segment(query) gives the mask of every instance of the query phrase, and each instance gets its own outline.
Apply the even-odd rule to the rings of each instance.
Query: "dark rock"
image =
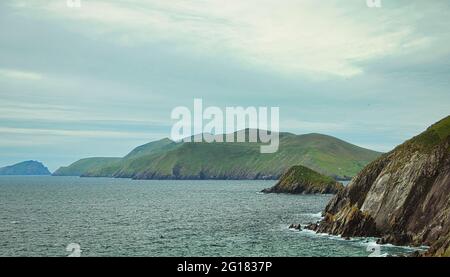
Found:
[[[318,227],[319,227],[318,223],[310,223],[308,224],[303,228],[315,231],[317,231]]]
[[[377,243],[380,244],[384,244],[403,245],[408,245],[412,243],[413,241],[413,237],[411,234],[403,233],[391,233],[393,234],[389,234],[385,235],[377,240]]]
[[[291,224],[289,227],[289,229],[295,229],[301,231],[302,229],[301,228],[301,224]]]

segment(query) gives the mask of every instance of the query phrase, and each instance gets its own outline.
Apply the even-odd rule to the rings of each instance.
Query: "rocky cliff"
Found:
[[[343,189],[343,185],[339,183],[332,178],[321,174],[306,167],[298,165],[292,167],[284,174],[281,177],[277,184],[271,188],[265,189],[261,192],[270,193],[280,193],[303,194],[334,194]]]
[[[401,245],[429,245],[431,249],[424,255],[443,256],[450,256],[450,115],[430,127],[423,133],[407,141],[390,152],[382,156],[364,168],[343,191],[339,192],[328,204],[324,212],[324,219],[318,224],[312,224],[309,228],[317,231],[348,236],[381,236],[380,243],[391,243]]]

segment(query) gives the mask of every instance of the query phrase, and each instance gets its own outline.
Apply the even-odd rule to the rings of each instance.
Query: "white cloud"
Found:
[[[44,77],[41,74],[33,72],[20,70],[10,69],[0,69],[0,78],[13,79],[24,80],[28,80],[35,81],[40,80]]]
[[[223,0],[209,1],[205,0],[191,1],[176,0],[166,1],[155,0],[141,1],[82,1],[82,8],[68,8],[65,1],[44,1],[22,6],[43,10],[56,18],[69,19],[75,21],[75,27],[71,27],[88,35],[110,39],[127,46],[132,46],[152,41],[177,41],[181,51],[190,51],[200,55],[222,55],[231,57],[251,66],[255,66],[290,74],[304,74],[309,76],[326,75],[346,77],[354,76],[365,72],[360,63],[386,55],[401,54],[422,49],[430,44],[431,38],[416,34],[414,28],[415,18],[408,19],[397,9],[384,7],[381,11],[367,8],[365,1],[340,2],[332,1],[300,1],[290,0],[282,1],[255,0],[237,1]]]
[[[75,130],[53,129],[47,129],[25,128],[18,128],[4,127],[0,127],[0,134],[28,135],[45,136],[65,136],[70,137],[93,138],[130,138],[134,139],[139,138],[148,138],[150,134],[143,132],[123,132],[119,131],[89,130]]]
[[[348,130],[350,127],[348,123],[342,122],[330,122],[306,121],[293,119],[289,119],[281,122],[279,127],[283,130],[291,130],[297,133],[324,133],[326,134],[332,132]]]

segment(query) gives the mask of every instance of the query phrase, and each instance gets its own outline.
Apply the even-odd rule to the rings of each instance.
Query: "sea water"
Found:
[[[332,195],[308,195],[262,194],[261,190],[273,185],[275,181],[227,181],[146,180],[140,181],[127,179],[23,176],[0,176],[0,256],[68,256],[73,245],[79,246],[80,256],[369,256],[377,246],[372,238],[360,238],[350,240],[309,231],[295,231],[288,228],[291,223],[305,223],[318,221],[323,210]],[[406,247],[380,246],[377,255],[391,255],[406,254],[416,249]]]

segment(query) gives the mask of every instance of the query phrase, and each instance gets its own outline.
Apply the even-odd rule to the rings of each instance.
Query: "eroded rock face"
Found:
[[[450,235],[450,117],[447,117],[429,128],[427,131],[399,146],[370,164],[357,175],[346,189],[338,193],[328,204],[325,211],[325,219],[317,226],[318,231],[347,236],[371,236],[375,234],[384,236],[379,242],[386,243],[415,245],[424,244],[432,246],[426,255],[449,255]]]
[[[320,233],[329,233],[335,235],[340,235],[344,237],[373,236],[379,235],[376,225],[372,217],[366,213],[361,211],[356,205],[350,205],[348,204],[335,214],[326,213],[323,220],[318,224],[311,224],[305,227],[308,229],[310,229]]]

